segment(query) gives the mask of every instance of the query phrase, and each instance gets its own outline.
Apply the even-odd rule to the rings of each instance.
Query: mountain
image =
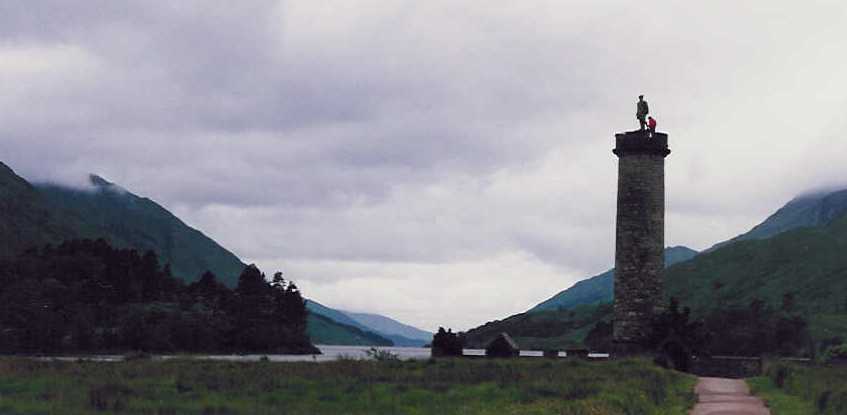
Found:
[[[666,296],[679,299],[681,304],[691,308],[695,316],[703,316],[714,310],[735,307],[748,308],[753,300],[762,300],[767,307],[778,310],[788,303],[793,311],[805,315],[809,321],[812,336],[815,341],[836,337],[844,337],[847,332],[847,254],[847,189],[795,198],[750,231],[690,258],[691,252],[681,251],[664,273]],[[481,347],[502,331],[512,334],[522,348],[563,347],[581,342],[596,322],[611,320],[610,296],[605,303],[601,299],[602,279],[611,280],[611,275],[607,273],[582,282],[554,297],[569,299],[565,307],[576,304],[573,308],[548,307],[523,313],[477,327],[464,334],[469,346]],[[605,293],[611,292],[607,285]]]
[[[233,254],[199,231],[187,225],[174,215],[152,200],[138,196],[115,184],[95,175],[89,176],[89,188],[73,188],[47,183],[32,185],[0,161],[0,258],[9,257],[28,248],[52,243],[56,244],[69,239],[104,239],[117,248],[131,248],[141,251],[151,250],[156,252],[161,262],[170,264],[172,274],[188,282],[195,280],[206,270],[212,271],[222,283],[234,288],[245,265]],[[391,345],[393,341],[337,311],[329,320],[310,315],[307,326],[315,343],[332,344]],[[399,343],[407,340],[398,336],[395,341]],[[330,314],[330,309],[325,307],[324,314]]]
[[[570,309],[580,305],[590,305],[611,302],[613,298],[614,282],[614,268],[607,272],[582,280],[529,310],[529,313],[561,309]],[[683,246],[667,247],[664,253],[666,267],[691,259],[699,252]]]
[[[323,305],[313,300],[307,300],[306,306],[308,311],[311,313],[321,315],[330,319],[331,320],[344,325],[355,327],[361,330],[370,331],[374,331],[371,328],[353,319],[343,312]]]
[[[792,306],[809,315],[847,312],[847,215],[843,215],[822,226],[796,228],[765,239],[741,240],[700,255],[690,261],[678,264],[665,271],[666,295],[678,298],[680,302],[700,314],[717,305],[721,307],[736,306],[747,307],[753,299],[763,300],[773,308],[781,308],[787,295],[791,297]]]
[[[376,314],[356,313],[338,310],[323,305],[312,300],[307,300],[307,308],[311,313],[323,316],[335,322],[346,326],[350,326],[389,340],[396,346],[420,347],[432,341],[432,334],[381,315]],[[327,344],[337,344],[326,342],[322,339],[316,343]]]
[[[28,248],[71,239],[104,239],[117,248],[132,248],[140,251],[153,250],[164,264],[170,264],[172,274],[188,282],[196,280],[206,270],[213,271],[221,282],[231,287],[237,285],[238,277],[246,266],[236,256],[196,229],[192,228],[154,201],[138,196],[115,184],[95,175],[89,176],[89,188],[72,188],[49,183],[31,184],[0,161],[0,258],[9,257]],[[308,301],[310,314],[307,324],[309,333],[315,343],[354,345],[419,345],[424,343],[418,338],[405,338],[400,328],[383,335],[366,324],[362,324],[342,312]],[[382,327],[389,327],[393,320],[378,315],[385,323]]]
[[[76,189],[50,184],[32,185],[4,164],[0,164],[0,256],[7,257],[28,248],[49,243],[55,244],[67,239],[88,238],[93,239],[102,238],[119,248],[132,248],[141,251],[152,250],[157,253],[162,263],[169,263],[173,274],[187,281],[196,280],[204,271],[209,270],[216,274],[221,282],[233,287],[245,265],[237,257],[197,230],[190,227],[165,209],[149,199],[139,197],[97,176],[90,176],[91,189]]]
[[[349,317],[361,324],[392,340],[398,346],[422,346],[432,341],[433,334],[419,329],[415,327],[402,323],[388,317],[377,314],[361,313],[343,312]]]
[[[307,333],[312,343],[320,345],[346,345],[387,346],[395,345],[392,341],[380,335],[349,325],[342,324],[320,314],[314,312],[310,312],[307,319]]]
[[[799,196],[790,201],[761,223],[757,225],[749,231],[727,241],[721,242],[709,249],[710,251],[729,243],[747,240],[766,239],[786,231],[802,227],[811,227],[825,225],[847,212],[847,188],[838,191],[826,192],[817,192]]]
[[[35,187],[19,176],[8,166],[0,162],[0,258],[9,257],[26,248],[59,242],[65,239],[74,237],[77,233],[64,218],[54,212]]]
[[[492,321],[461,334],[467,348],[483,348],[501,333],[506,332],[515,340],[522,349],[534,350],[561,349],[581,346],[584,338],[597,322],[611,319],[612,311],[611,304],[580,305],[568,310],[561,310],[555,309],[520,313],[501,320]]]
[[[149,199],[140,197],[95,175],[90,175],[91,189],[76,189],[50,184],[36,184],[36,188],[52,210],[73,224],[80,236],[90,238],[104,238],[117,247],[132,248],[142,251],[151,250],[157,253],[162,262],[171,264],[172,273],[186,281],[195,281],[204,271],[211,270],[226,286],[235,287],[239,275],[245,266],[236,256],[196,229],[189,226],[160,205]]]

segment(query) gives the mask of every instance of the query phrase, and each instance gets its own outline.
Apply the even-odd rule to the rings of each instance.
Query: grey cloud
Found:
[[[668,243],[702,248],[743,231],[787,199],[806,189],[844,184],[842,139],[846,60],[841,52],[846,7],[839,2],[691,3],[660,1],[655,3],[530,1],[494,4],[480,1],[278,1],[214,2],[72,1],[0,2],[0,158],[31,179],[77,183],[91,171],[164,204],[242,256],[275,265],[297,260],[296,271],[315,295],[344,301],[345,271],[356,272],[356,262],[374,267],[356,278],[402,279],[405,274],[419,285],[441,265],[462,285],[463,305],[475,295],[499,299],[503,307],[479,308],[474,316],[499,317],[521,309],[501,296],[515,280],[532,287],[560,276],[561,286],[526,289],[523,304],[563,288],[576,278],[606,270],[612,264],[615,173],[612,133],[633,127],[633,97],[645,92],[663,130],[670,131],[673,153],[668,160]],[[486,285],[487,264],[511,252],[522,254],[499,279]],[[449,307],[436,293],[425,293],[427,302]]]

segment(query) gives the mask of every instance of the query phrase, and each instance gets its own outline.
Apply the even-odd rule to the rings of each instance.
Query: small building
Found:
[[[566,354],[567,358],[588,359],[589,355],[589,350],[584,348],[572,348],[570,349],[566,349]]]
[[[520,353],[520,350],[517,344],[507,333],[503,332],[486,346],[486,357],[505,358],[518,357]]]

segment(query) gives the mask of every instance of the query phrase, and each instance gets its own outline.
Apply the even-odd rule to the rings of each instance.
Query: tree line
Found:
[[[812,340],[807,320],[795,307],[793,294],[786,293],[779,308],[770,307],[764,300],[753,298],[747,307],[736,306],[712,309],[695,320],[689,307],[682,307],[676,299],[671,299],[665,311],[655,316],[648,342],[650,347],[657,348],[670,339],[679,344],[692,353],[700,355],[723,355],[746,356],[776,355],[787,356],[814,356],[817,350]],[[610,322],[601,321],[596,324],[586,337],[585,342],[591,349],[601,351],[612,350],[612,326]]]
[[[168,264],[161,266],[156,253],[111,247],[104,239],[92,240],[75,240],[28,250],[13,258],[0,261],[0,353],[93,353],[135,351],[159,352],[246,353],[319,353],[306,336],[306,312],[305,303],[297,286],[277,272],[270,281],[255,265],[246,266],[241,275],[234,290],[220,283],[214,273],[206,272],[196,281],[188,284],[172,275]]]

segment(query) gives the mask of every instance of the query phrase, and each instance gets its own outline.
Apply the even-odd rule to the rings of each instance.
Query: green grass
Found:
[[[618,414],[635,415],[684,414],[693,403],[694,378],[688,375],[659,368],[644,360],[595,362],[536,360],[450,360],[403,362],[383,362],[347,360],[325,363],[244,363],[182,360],[166,361],[134,361],[118,363],[71,362],[40,362],[17,358],[0,359],[0,414],[87,414],[116,413],[139,414],[555,414]]]
[[[774,415],[804,414],[839,415],[847,414],[847,366],[828,367],[824,366],[804,366],[793,364],[779,363],[768,365],[765,370],[765,377],[753,379],[751,386],[755,393],[759,394],[769,402],[774,408]]]
[[[814,414],[815,409],[812,403],[804,400],[798,396],[790,395],[781,389],[777,387],[771,379],[767,377],[748,378],[747,381],[753,393],[762,398],[770,409],[772,415],[807,415]]]

